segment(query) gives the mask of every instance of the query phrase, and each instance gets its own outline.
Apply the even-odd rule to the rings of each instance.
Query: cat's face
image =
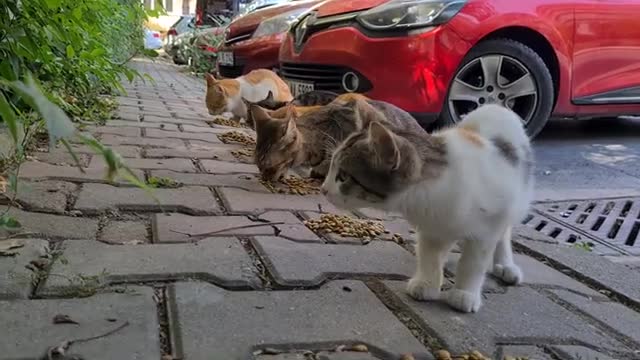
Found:
[[[207,87],[205,100],[208,111],[210,115],[220,115],[231,110],[229,107],[229,98],[231,94],[235,90],[233,86],[229,86],[228,81],[215,79],[212,74],[207,74],[206,78],[207,82]]]
[[[337,148],[333,154],[329,171],[322,186],[322,191],[330,202],[338,207],[351,210],[368,207],[382,207],[387,198],[399,189],[408,176],[412,174],[412,169],[406,168],[413,162],[410,156],[406,159],[401,159],[401,150],[402,140],[392,133],[378,122],[371,122],[368,127],[351,135]]]
[[[299,134],[295,122],[295,112],[292,106],[287,110],[289,110],[284,118],[275,118],[270,116],[265,110],[258,106],[252,105],[249,110],[250,116],[253,120],[257,136],[256,142],[255,161],[263,179],[269,181],[273,181],[277,180],[285,174],[295,163],[303,149]]]

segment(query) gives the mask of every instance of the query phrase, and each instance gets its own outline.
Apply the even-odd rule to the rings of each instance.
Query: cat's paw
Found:
[[[421,301],[437,300],[440,299],[441,293],[440,287],[435,287],[427,282],[423,280],[414,277],[409,280],[407,286],[407,292],[409,296],[416,300]]]
[[[523,275],[521,269],[517,265],[513,264],[509,265],[495,264],[492,272],[494,276],[500,279],[505,283],[509,285],[517,285],[521,283],[523,279]]]
[[[448,305],[453,308],[464,313],[477,312],[480,308],[482,304],[481,293],[474,293],[460,289],[454,289],[447,290],[444,296],[445,300]]]

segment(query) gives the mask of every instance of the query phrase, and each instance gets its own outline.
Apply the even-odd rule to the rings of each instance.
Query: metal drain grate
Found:
[[[547,221],[555,220],[561,225],[554,236],[554,230],[549,230],[548,235],[562,241],[571,242],[571,231],[562,231],[575,229],[577,234],[581,233],[597,242],[604,244],[623,253],[640,254],[640,198],[624,198],[618,199],[571,201],[538,204],[533,207],[545,216],[539,216]]]

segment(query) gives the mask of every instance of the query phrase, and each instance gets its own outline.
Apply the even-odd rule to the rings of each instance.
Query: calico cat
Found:
[[[396,116],[403,111],[393,112],[387,111],[394,106],[389,104],[381,107],[382,102],[366,100],[362,95],[355,96],[350,94],[339,96],[329,104],[297,116],[295,106],[289,104],[286,118],[277,118],[270,116],[268,112],[256,105],[250,105],[249,113],[254,122],[257,135],[255,155],[255,161],[264,179],[272,181],[278,179],[292,167],[312,167],[311,177],[323,177],[328,170],[332,148],[353,132],[359,130],[370,122],[375,121],[392,124],[399,128],[416,131],[424,131],[411,115]]]
[[[274,101],[285,102],[289,102],[293,99],[288,86],[280,77],[271,70],[263,69],[258,69],[252,71],[247,74],[234,79],[224,79],[218,80],[211,74],[207,74],[206,78],[207,84],[207,88],[205,101],[208,111],[211,115],[221,115],[226,113],[230,113],[239,118],[246,118],[246,108],[241,99],[245,99],[252,102],[257,102],[265,99],[270,93]]]
[[[493,260],[493,274],[508,284],[519,284],[522,280],[522,272],[513,260],[511,244],[511,229],[525,217],[532,199],[533,185],[532,170],[533,164],[531,147],[520,118],[513,111],[497,105],[486,105],[470,112],[458,126],[432,134],[394,129],[379,122],[372,122],[365,128],[350,135],[334,152],[328,173],[322,186],[322,191],[330,202],[342,208],[352,209],[372,207],[384,210],[401,212],[418,231],[417,268],[415,275],[409,280],[407,288],[409,295],[418,300],[440,300],[444,264],[451,249],[457,242],[461,242],[462,254],[458,264],[454,288],[443,294],[442,298],[453,308],[463,312],[477,312],[481,306],[482,288],[486,272]]]
[[[323,106],[328,104],[337,98],[339,94],[334,92],[321,90],[316,90],[304,93],[295,97],[290,103],[296,106]],[[256,103],[259,106],[266,109],[273,110],[279,109],[285,107],[289,102],[275,100],[272,92],[269,92],[268,96],[264,99]]]

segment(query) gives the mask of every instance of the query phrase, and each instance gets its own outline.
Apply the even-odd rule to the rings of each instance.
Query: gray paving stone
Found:
[[[110,221],[103,229],[98,239],[101,241],[112,244],[121,244],[130,245],[148,242],[148,237],[147,224],[142,221]]]
[[[77,186],[72,183],[56,181],[22,181],[18,183],[17,200],[25,207],[32,211],[39,211],[59,213],[64,213],[67,203],[67,198],[77,190]],[[8,192],[8,196],[12,197],[15,195],[11,192]]]
[[[121,136],[133,137],[137,137],[141,136],[141,132],[139,127],[135,127],[129,126],[130,127],[120,126],[98,126],[100,127],[92,126],[88,126],[85,130],[95,134],[109,134]]]
[[[233,188],[221,188],[218,191],[222,197],[228,210],[232,212],[243,213],[260,213],[269,210],[317,211],[320,206],[325,212],[332,213],[340,213],[340,211],[332,205],[322,195],[308,195],[304,196],[262,193],[250,192],[245,190]]]
[[[55,165],[63,165],[74,166],[76,165],[75,161],[71,155],[66,149],[61,149],[57,148],[49,152],[37,152],[33,154],[34,158],[41,162],[47,163]],[[88,164],[91,156],[87,154],[76,153],[81,166],[86,167]]]
[[[257,179],[257,175],[245,174],[230,174],[226,175],[193,173],[182,173],[171,171],[159,170],[150,171],[152,176],[161,177],[167,177],[185,185],[206,186],[233,187],[255,192],[270,193]]]
[[[0,299],[7,299],[28,298],[33,288],[33,272],[27,268],[31,261],[36,260],[47,253],[48,245],[47,241],[36,239],[5,239],[0,241],[0,247],[4,247],[10,242],[20,247],[7,251],[15,252],[15,256],[0,255]]]
[[[203,167],[208,173],[215,174],[231,174],[238,173],[255,174],[259,174],[259,170],[255,164],[249,164],[234,162],[229,162],[214,160],[200,160]]]
[[[178,131],[178,128],[176,124],[166,123],[168,124],[157,122],[137,122],[121,120],[110,120],[107,124],[111,127],[126,127],[149,128],[157,128],[166,130],[171,131]]]
[[[591,296],[602,296],[601,294],[576,280],[552,268],[545,264],[525,255],[515,254],[515,261],[521,268],[524,274],[524,282],[525,284],[558,286],[578,292]]]
[[[398,358],[400,353],[428,352],[363,283],[354,281],[334,281],[316,290],[256,292],[232,292],[204,283],[177,283],[170,290],[171,300],[175,301],[175,314],[171,317],[178,320],[171,326],[179,336],[176,357],[193,360],[230,359],[248,359],[256,347],[289,348],[302,345],[311,350],[316,346],[326,347],[329,342],[338,345],[347,341],[367,343],[384,351],[384,358]],[[351,292],[343,291],[345,287],[351,288]],[[217,352],[212,356],[212,348]]]
[[[560,264],[578,273],[583,277],[600,286],[614,291],[639,305],[640,305],[640,272],[634,271],[630,271],[625,265],[612,262],[603,257],[584,251],[578,249],[550,244],[540,241],[536,241],[515,237],[514,242],[530,251]],[[531,237],[545,239],[549,237],[541,234],[532,234]]]
[[[552,350],[563,360],[620,360],[597,351],[590,349],[586,347],[574,345],[559,345],[557,346],[552,346]]]
[[[71,166],[61,166],[35,162],[26,162],[21,167],[20,178],[24,179],[41,180],[62,180],[80,182],[109,182],[106,178],[107,172],[102,168],[85,168],[83,174],[77,167]],[[135,175],[140,179],[144,178],[142,171],[136,170],[132,170]],[[126,180],[117,177],[114,181],[121,184],[129,184]]]
[[[44,296],[59,295],[72,295],[87,286],[87,282],[77,277],[80,275],[86,279],[95,277],[102,286],[113,282],[130,281],[128,282],[184,279],[196,277],[228,287],[250,288],[259,286],[260,282],[255,274],[252,262],[241,244],[236,238],[206,238],[196,243],[176,244],[120,245],[110,245],[95,241],[69,241],[63,243],[63,255],[67,262],[55,262],[39,294]]]
[[[238,160],[231,153],[231,151],[240,149],[243,147],[236,145],[227,145],[225,144],[215,148],[204,151],[196,150],[190,150],[182,149],[184,150],[170,149],[149,149],[145,151],[145,157],[150,158],[178,158],[201,159],[209,159],[233,162]]]
[[[512,345],[508,346],[504,346],[500,348],[501,356],[497,359],[510,360],[522,359],[541,360],[554,360],[551,356],[545,352],[545,350],[539,347],[531,345]]]
[[[151,289],[147,288],[130,288],[131,292],[123,294],[108,293],[81,299],[72,299],[5,301],[0,302],[0,322],[3,327],[3,334],[0,338],[0,347],[3,359],[40,359],[49,347],[56,346],[65,341],[101,335],[117,328],[128,322],[127,326],[108,336],[93,341],[79,342],[72,345],[66,354],[79,356],[85,359],[107,360],[118,359],[159,359],[161,355],[156,310]],[[59,314],[67,315],[80,324],[53,324],[52,319]]]
[[[132,169],[150,170],[153,169],[163,169],[181,172],[195,172],[196,168],[192,161],[188,159],[181,159],[177,158],[175,159],[125,159],[124,164]],[[102,157],[93,157],[89,165],[90,168],[106,168],[106,163]]]
[[[201,133],[189,132],[178,132],[166,131],[158,129],[147,129],[145,136],[149,138],[156,138],[167,139],[172,138],[192,140],[197,140],[209,142],[214,143],[221,143],[216,134],[199,132]]]
[[[402,215],[398,213],[388,212],[372,208],[364,208],[356,211],[361,214],[365,217],[378,220],[383,220],[390,221],[394,220],[398,218],[402,218]]]
[[[628,308],[621,304],[609,301],[602,301],[563,290],[552,290],[558,297],[578,308],[590,316],[598,320],[639,344],[640,344],[640,333],[637,332],[640,328],[640,314]]]
[[[244,147],[244,145],[233,143],[226,144],[222,143],[215,143],[198,140],[186,140],[189,145],[189,149],[193,151],[218,151],[222,147],[236,147],[240,148]]]
[[[182,129],[186,132],[196,132],[219,134],[223,134],[230,131],[240,131],[245,130],[241,128],[229,127],[222,127],[216,126],[214,127],[204,128],[200,126],[187,125],[183,125]]]
[[[197,235],[229,229],[231,230],[218,233],[210,236],[239,236],[274,235],[274,226],[281,232],[279,236],[300,241],[309,241],[322,242],[319,238],[305,226],[295,215],[285,212],[268,212],[258,217],[267,223],[252,221],[247,216],[192,216],[174,213],[154,214],[152,224],[155,242],[186,242],[195,240],[186,234]],[[244,226],[255,226],[250,228],[230,229]],[[268,225],[282,221],[285,224]]]
[[[6,236],[9,233],[32,237],[36,236],[48,239],[95,239],[98,228],[98,223],[97,219],[74,217],[50,214],[29,212],[20,210],[13,208],[8,213],[21,223],[21,228],[9,232],[6,230],[0,230],[0,237]],[[4,211],[4,206],[1,211]]]
[[[163,117],[155,115],[145,115],[144,120],[146,122],[172,123],[175,124],[187,124],[195,126],[209,127],[204,121],[196,118],[190,118],[182,117],[178,118],[168,117]]]
[[[453,353],[462,353],[473,350],[478,350],[484,354],[496,354],[496,343],[510,343],[527,338],[538,343],[556,343],[581,341],[587,344],[612,349],[623,349],[624,346],[587,322],[577,315],[567,310],[531,288],[521,287],[510,287],[505,294],[491,293],[484,293],[483,306],[476,314],[462,314],[451,309],[442,302],[418,302],[411,299],[406,295],[404,282],[388,281],[384,284],[390,289],[423,320],[425,324],[445,342],[445,346]]]
[[[179,139],[164,139],[144,137],[126,137],[107,134],[102,136],[101,141],[104,145],[133,145],[154,147],[165,148],[169,148],[182,149],[186,148],[183,140]]]
[[[129,145],[121,145],[119,146],[109,146],[113,151],[119,155],[124,158],[136,158],[140,157],[140,152],[141,148],[137,146]],[[72,146],[73,150],[77,153],[84,154],[90,154],[96,156],[102,156],[95,153],[95,151],[85,145],[79,144],[73,144]],[[61,150],[66,151],[65,148]]]
[[[278,284],[295,286],[302,285],[306,286],[317,285],[328,279],[336,277],[348,277],[358,275],[380,276],[388,278],[409,278],[415,270],[414,256],[396,244],[391,242],[375,241],[365,246],[361,245],[341,245],[327,244],[297,243],[283,238],[259,236],[255,238],[254,242],[259,253],[268,265]]]
[[[89,213],[95,213],[112,209],[138,211],[183,211],[195,214],[208,215],[220,213],[220,209],[210,190],[205,187],[185,187],[174,189],[153,189],[154,198],[143,189],[118,187],[102,184],[85,184],[82,189],[75,204],[75,209]]]

